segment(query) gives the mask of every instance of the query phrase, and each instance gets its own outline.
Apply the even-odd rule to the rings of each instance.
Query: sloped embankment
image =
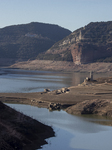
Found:
[[[96,99],[92,100],[87,100],[79,103],[73,106],[67,108],[66,111],[71,114],[75,114],[79,115],[84,114],[92,114],[104,116],[112,117],[112,102],[111,100],[99,99]]]
[[[1,102],[0,103],[0,149],[9,150],[15,150],[13,149],[22,150],[31,150],[39,148],[41,145],[46,144],[46,143],[45,139],[55,135],[52,128],[41,123],[17,111],[7,106]]]
[[[112,63],[100,63],[102,62],[96,63],[92,63],[86,64],[76,65],[72,62],[62,61],[58,61],[42,60],[28,60],[30,61],[26,61],[18,62],[10,66],[10,68],[17,68],[21,69],[34,70],[45,70],[60,71],[68,71],[72,72],[76,71],[81,72],[87,72],[91,71],[96,72],[110,72],[111,74],[112,70]]]

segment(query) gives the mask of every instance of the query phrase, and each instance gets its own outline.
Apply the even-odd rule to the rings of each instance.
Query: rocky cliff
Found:
[[[59,60],[72,61],[76,64],[81,64],[93,62],[98,61],[103,61],[107,58],[112,56],[112,21],[108,21],[110,22],[100,22],[90,23],[86,26],[79,29],[75,31],[68,36],[62,40],[56,43],[48,50],[44,53],[38,56],[38,58],[43,59]],[[112,61],[112,58],[108,60]]]

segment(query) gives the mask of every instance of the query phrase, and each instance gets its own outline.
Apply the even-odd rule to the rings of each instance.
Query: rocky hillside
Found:
[[[48,50],[44,53],[38,56],[37,58],[40,59],[57,60],[72,61],[76,64],[80,64],[93,62],[100,61],[108,62],[112,62],[112,21],[108,21],[110,22],[96,22],[94,23],[92,22],[85,26],[75,31],[68,36],[66,37],[62,40],[56,43]]]
[[[46,143],[45,139],[50,137],[54,136],[54,132],[52,128],[37,121],[13,109],[4,104],[0,101],[0,150],[32,150],[30,149],[34,150],[40,148],[41,145],[46,144]]]
[[[66,110],[68,113],[76,115],[77,113],[77,115],[86,114],[92,114],[104,116],[112,117],[112,101],[110,100],[99,99],[96,99],[92,100],[86,100],[75,105],[67,108]]]
[[[54,25],[42,23],[33,22],[28,24],[16,25],[10,26],[3,28],[0,29],[0,64],[4,63],[5,61],[6,65],[8,62],[13,63],[14,61],[21,60],[35,59],[39,53],[41,53],[47,50],[55,43],[71,33],[72,32],[68,30],[61,27],[57,25]]]

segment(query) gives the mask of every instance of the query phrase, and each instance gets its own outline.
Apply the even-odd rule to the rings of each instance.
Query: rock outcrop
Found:
[[[48,106],[49,111],[58,110],[62,109],[61,108],[61,104],[59,103],[50,103]]]
[[[112,117],[112,102],[111,100],[99,99],[96,99],[92,100],[87,100],[77,104],[73,106],[67,108],[66,111],[71,114],[75,114],[79,115],[84,114],[92,114],[106,116]]]
[[[111,56],[112,56],[112,21],[108,21],[110,22],[99,22],[91,23],[86,26],[79,29],[75,31],[68,36],[62,40],[53,45],[52,47],[43,54],[41,58],[46,59],[56,60],[73,61],[76,65],[87,63],[98,61],[102,61]],[[112,61],[112,57],[111,59],[107,59],[111,61]]]

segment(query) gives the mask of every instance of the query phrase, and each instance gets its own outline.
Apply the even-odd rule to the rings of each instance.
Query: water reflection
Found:
[[[86,77],[89,76],[89,73],[78,73],[80,72],[72,73],[67,73],[48,71],[31,71],[27,70],[9,69],[1,69],[0,80],[1,85],[0,90],[1,93],[17,93],[15,92],[22,93],[36,92],[40,92],[42,91],[46,88],[53,90],[59,89],[63,87],[68,87],[72,86],[77,85],[83,82]],[[103,76],[103,77],[108,76],[108,73],[94,73],[94,78],[100,77]]]
[[[91,115],[87,114],[89,115],[82,115],[77,117],[81,117],[79,118],[83,119],[87,121],[99,124],[104,125],[112,126],[112,118],[110,117],[103,116]]]

